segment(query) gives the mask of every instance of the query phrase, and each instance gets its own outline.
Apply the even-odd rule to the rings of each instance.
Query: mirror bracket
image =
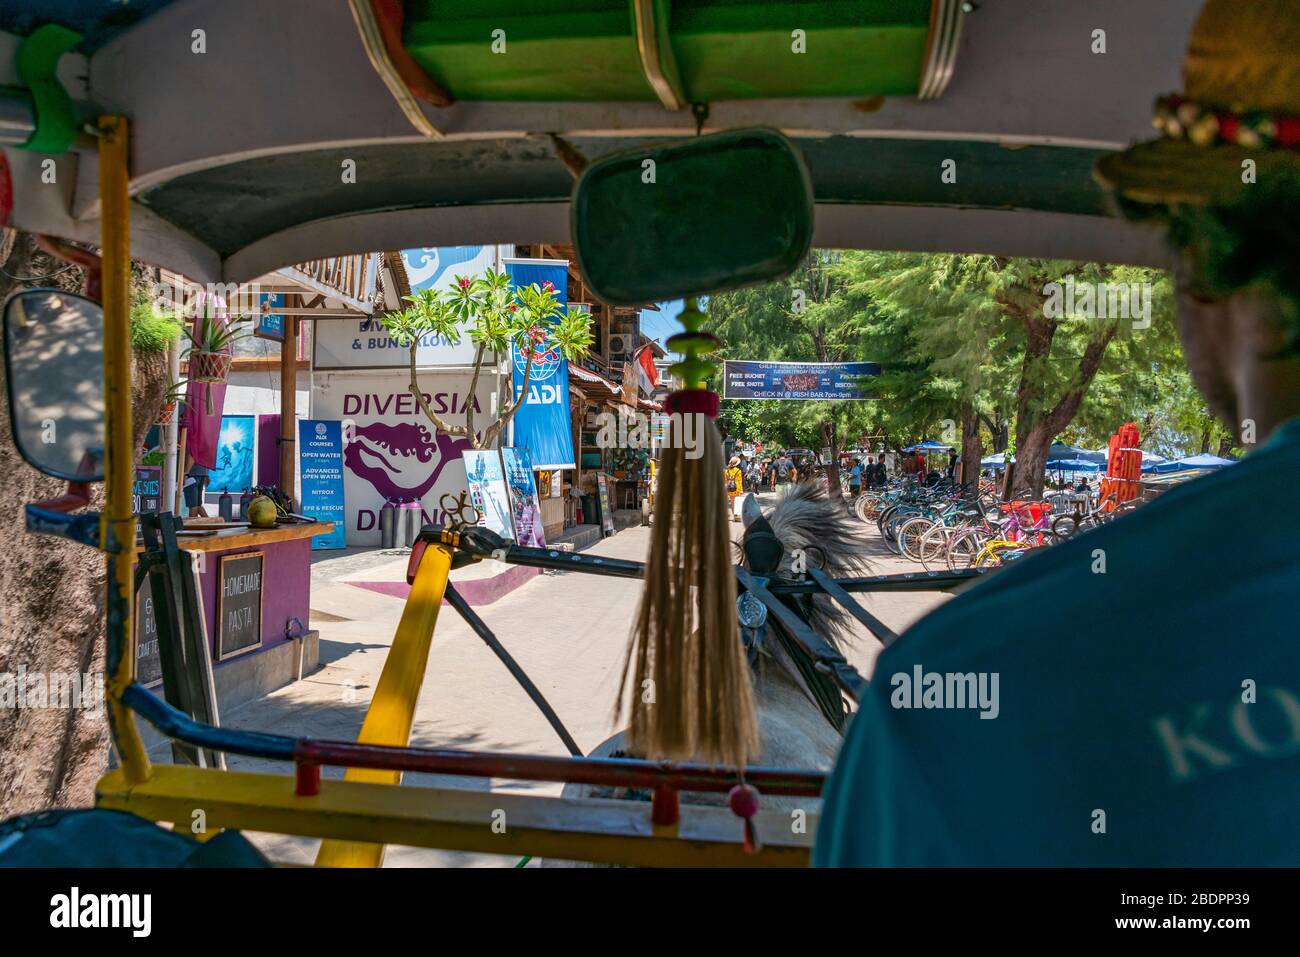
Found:
[[[98,512],[72,515],[64,511],[43,507],[49,505],[61,505],[68,496],[50,502],[34,504],[30,503],[25,506],[26,529],[28,533],[49,535],[64,538],[97,549],[100,543],[100,516]]]

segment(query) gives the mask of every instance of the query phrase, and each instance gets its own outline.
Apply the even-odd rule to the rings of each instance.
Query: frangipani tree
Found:
[[[405,310],[385,314],[380,323],[398,343],[409,349],[410,390],[427,419],[442,433],[467,439],[474,449],[492,448],[526,397],[535,356],[554,350],[570,362],[584,356],[594,341],[590,314],[584,310],[564,308],[551,282],[515,288],[507,274],[489,269],[484,276],[476,278],[457,276],[455,287],[449,290],[424,289],[404,298],[412,305]],[[454,345],[460,343],[463,330],[476,347],[464,425],[450,425],[432,409],[420,388],[417,371],[417,346],[424,336],[435,335]],[[481,433],[475,429],[473,404],[485,356],[508,355],[512,344],[525,358],[521,389]]]

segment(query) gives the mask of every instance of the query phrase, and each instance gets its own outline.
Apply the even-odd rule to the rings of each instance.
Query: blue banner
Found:
[[[880,374],[880,366],[873,362],[809,363],[724,360],[723,399],[846,400],[864,400],[877,398],[869,380]]]
[[[529,395],[513,418],[513,446],[529,451],[533,468],[550,470],[575,467],[568,387],[568,363],[556,349],[534,353],[529,380]],[[503,259],[504,268],[517,288],[550,281],[558,293],[560,302],[567,305],[567,263],[563,261]],[[513,390],[516,397],[521,393],[526,356],[511,346]]]
[[[299,420],[300,513],[324,522],[334,522],[334,530],[328,534],[312,538],[312,549],[345,548],[345,528],[342,425],[336,420]]]
[[[259,337],[283,342],[285,329],[284,324],[285,318],[282,314],[259,312],[256,334]],[[283,308],[285,304],[283,294],[266,294],[261,297],[263,302],[271,308]]]

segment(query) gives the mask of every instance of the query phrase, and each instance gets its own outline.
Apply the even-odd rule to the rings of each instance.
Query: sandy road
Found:
[[[495,603],[476,609],[544,694],[583,750],[589,751],[615,731],[612,704],[639,592],[639,582],[571,573],[540,574]],[[350,580],[402,579],[406,560],[398,557],[351,555],[319,562],[313,580],[313,627],[320,629],[322,668],[303,680],[223,715],[223,723],[233,727],[348,740],[357,735],[402,610],[402,600],[351,584]],[[566,754],[561,741],[498,660],[445,604],[435,634],[413,729],[413,745]],[[513,866],[514,858],[393,846],[386,857],[386,866]],[[899,632],[945,598],[928,592],[865,597],[866,607]],[[404,780],[416,785],[558,793],[561,785],[411,774]],[[585,553],[643,560],[650,529],[632,528],[619,532]],[[315,854],[316,840],[254,834],[254,839],[276,860],[308,863]],[[880,544],[874,529],[864,529],[862,544],[878,574],[918,570],[918,566],[889,554]],[[846,656],[867,675],[873,667],[877,645],[865,632]],[[229,762],[232,769],[290,771],[282,763],[235,757]],[[339,769],[326,769],[326,775],[341,776]],[[765,507],[775,496],[763,495]]]

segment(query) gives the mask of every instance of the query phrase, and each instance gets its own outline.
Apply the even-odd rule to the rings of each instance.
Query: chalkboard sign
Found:
[[[613,511],[611,504],[607,477],[605,473],[597,473],[597,479],[603,534],[611,534],[615,531]]]
[[[162,510],[162,468],[158,466],[136,466],[133,487],[133,510],[134,514],[157,513]]]
[[[217,628],[217,660],[223,660],[259,647],[262,642],[263,552],[252,552],[223,556],[219,560],[216,620]]]
[[[136,597],[136,630],[137,652],[135,673],[137,682],[148,688],[162,682],[162,674],[157,616],[155,615],[151,583],[146,579]]]

